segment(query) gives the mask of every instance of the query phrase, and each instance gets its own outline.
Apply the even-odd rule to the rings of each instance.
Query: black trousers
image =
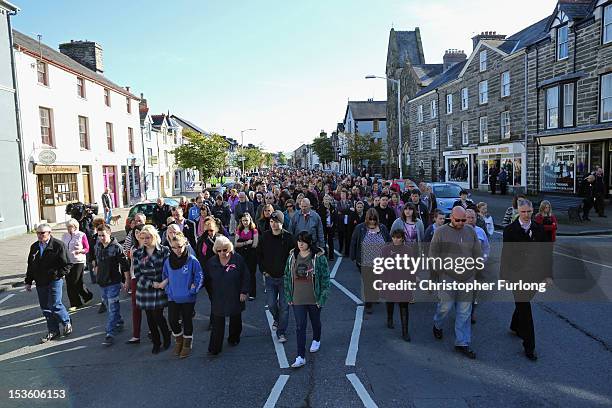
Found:
[[[169,300],[168,307],[168,320],[173,333],[178,336],[181,332],[186,336],[193,336],[193,312],[195,307],[195,303],[177,303]],[[180,323],[179,325],[179,320],[182,320],[182,328]]]
[[[225,333],[225,316],[211,315],[212,325],[209,344],[208,351],[215,354],[221,352]],[[242,324],[241,313],[239,314],[229,316],[229,331],[228,342],[236,344],[240,342],[240,337],[242,329]]]
[[[351,237],[349,231],[348,225],[340,224],[338,230],[339,252],[343,253],[345,257],[349,256],[350,244]]]
[[[335,230],[332,226],[332,228],[325,227],[324,230],[324,238],[326,242],[328,248],[327,255],[328,260],[333,260],[335,256],[334,251],[334,240]]]
[[[256,253],[254,249],[250,247],[242,250],[242,247],[238,252],[244,259],[248,269],[250,280],[249,292],[249,296],[256,297],[257,283],[256,279],[257,265],[257,258]]]
[[[506,195],[507,191],[507,182],[500,182],[500,191],[502,195]]]
[[[489,185],[490,185],[491,192],[492,194],[496,194],[496,180],[494,181],[490,181]]]
[[[169,343],[170,339],[170,331],[167,324],[166,320],[163,314],[163,308],[158,308],[160,309],[146,310],[145,311],[147,319],[147,323],[150,331],[151,331],[152,341],[154,345],[159,346],[161,345],[161,338],[163,335],[164,342]]]
[[[595,195],[595,200],[594,204],[595,210],[599,216],[603,216],[604,214],[605,204],[604,199],[604,195],[600,193],[599,193]]]
[[[393,319],[395,302],[386,302],[387,317],[388,321]],[[408,302],[397,302],[398,306],[400,310],[405,309],[407,314],[408,312]]]
[[[88,301],[93,298],[93,294],[88,290],[83,281],[84,263],[76,263],[71,266],[70,272],[65,276],[66,280],[67,292],[71,307],[79,307],[83,305],[83,303]]]
[[[533,320],[531,307],[531,303],[527,301],[528,302],[515,302],[515,309],[512,318],[510,329],[516,332],[523,340],[523,346],[525,350],[529,352],[535,350],[535,336]]]
[[[588,218],[590,210],[593,208],[594,204],[594,199],[592,198],[584,198],[583,201],[583,218]]]

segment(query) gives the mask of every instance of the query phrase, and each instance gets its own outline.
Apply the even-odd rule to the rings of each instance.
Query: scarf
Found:
[[[171,251],[169,258],[169,262],[172,269],[176,270],[181,268],[184,266],[188,259],[189,252],[187,248],[185,248],[182,255],[178,256],[173,252],[175,251]]]
[[[206,233],[204,221],[205,217],[200,216],[199,219],[197,229],[197,235],[200,236]]]

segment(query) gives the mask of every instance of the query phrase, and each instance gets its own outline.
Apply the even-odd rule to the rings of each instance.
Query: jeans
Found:
[[[110,207],[107,212],[104,213],[105,224],[110,225],[110,223],[112,215],[112,210]]]
[[[265,280],[267,302],[268,308],[274,319],[278,324],[277,335],[280,336],[285,334],[288,326],[288,306],[284,291],[284,278],[274,278],[268,275]]]
[[[102,293],[102,299],[107,307],[107,318],[106,335],[111,336],[113,335],[118,326],[123,326],[124,322],[120,314],[120,309],[119,296],[121,288],[121,284],[117,283],[105,287],[101,287]]]
[[[297,351],[297,355],[304,358],[305,356],[306,331],[307,321],[307,314],[309,315],[313,332],[313,340],[320,341],[321,335],[321,322],[320,317],[321,309],[316,305],[293,305],[292,307],[295,319],[296,325]]]
[[[471,341],[471,315],[473,294],[471,292],[459,291],[440,291],[439,296],[440,300],[437,305],[436,312],[433,319],[435,328],[440,329],[447,315],[454,306],[456,310],[455,323],[455,346],[468,346]]]
[[[40,306],[47,323],[47,328],[50,333],[59,333],[59,324],[60,322],[65,325],[71,322],[68,312],[62,302],[62,295],[63,279],[51,280],[48,286],[36,286]]]

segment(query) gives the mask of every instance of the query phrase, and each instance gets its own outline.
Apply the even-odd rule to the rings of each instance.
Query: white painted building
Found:
[[[14,30],[14,43],[23,135],[23,142],[30,216],[34,223],[43,220],[59,222],[66,220],[65,205],[78,201],[100,204],[105,187],[109,187],[115,207],[123,207],[142,200],[142,180],[143,158],[137,97],[103,76],[102,48],[96,43],[76,41],[60,45],[60,52]]]

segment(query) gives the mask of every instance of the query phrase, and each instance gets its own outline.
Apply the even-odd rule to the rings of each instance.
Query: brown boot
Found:
[[[180,354],[180,358],[184,358],[188,357],[191,353],[192,349],[192,344],[193,336],[184,336],[183,345],[183,347]]]
[[[180,356],[182,350],[184,346],[184,337],[182,332],[176,336],[173,332],[173,337],[175,337],[175,347],[173,353],[176,356]]]

